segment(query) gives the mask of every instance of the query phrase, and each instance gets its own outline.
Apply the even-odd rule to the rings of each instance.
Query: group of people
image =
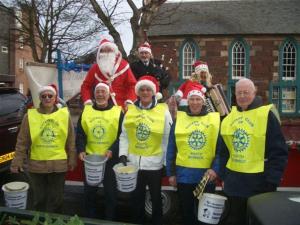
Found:
[[[251,79],[243,78],[236,83],[235,91],[237,106],[221,121],[219,112],[207,112],[205,104],[206,92],[211,86],[211,77],[206,63],[201,61],[194,63],[195,70],[191,79],[182,85],[174,96],[170,98],[169,105],[159,102],[160,92],[167,87],[169,80],[165,71],[152,60],[150,44],[145,43],[138,48],[140,61],[129,65],[122,57],[115,44],[105,39],[100,42],[96,62],[88,73],[82,85],[81,94],[85,107],[77,123],[76,140],[68,109],[56,107],[57,91],[54,86],[45,86],[40,89],[39,94],[41,103],[39,109],[30,109],[23,120],[16,146],[16,154],[11,165],[11,171],[15,173],[22,171],[28,157],[28,168],[34,193],[34,205],[36,209],[54,212],[62,212],[64,177],[68,169],[72,170],[76,165],[76,156],[83,160],[87,154],[95,154],[104,155],[108,158],[103,181],[105,197],[105,219],[116,220],[117,189],[115,175],[112,168],[119,162],[125,165],[129,162],[139,168],[136,189],[131,193],[132,223],[145,224],[145,200],[146,190],[148,186],[152,203],[152,224],[163,224],[162,215],[161,181],[165,164],[170,185],[177,187],[183,218],[183,223],[187,225],[201,224],[196,217],[197,200],[193,195],[193,191],[204,176],[209,176],[209,181],[205,188],[205,192],[214,192],[217,178],[221,180],[224,192],[228,199],[230,209],[222,224],[235,225],[246,224],[246,213],[247,199],[256,194],[275,190],[279,184],[287,161],[287,149],[280,125],[272,110],[272,105],[263,106],[260,98],[256,98],[256,89]],[[86,216],[93,217],[100,213],[96,211],[96,197],[97,187],[90,186],[84,182]],[[178,105],[186,107],[181,111],[176,110]],[[177,113],[171,115],[170,111]]]

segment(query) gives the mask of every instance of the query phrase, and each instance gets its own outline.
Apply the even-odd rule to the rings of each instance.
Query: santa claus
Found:
[[[113,43],[106,39],[101,39],[99,46],[96,61],[97,63],[92,66],[88,72],[86,77],[81,87],[81,94],[84,104],[92,104],[92,99],[94,87],[100,82],[106,83],[110,86],[111,90],[111,96],[114,103],[123,107],[128,103],[132,103],[136,100],[135,89],[136,80],[131,70],[127,61],[123,59],[121,54],[117,46]]]

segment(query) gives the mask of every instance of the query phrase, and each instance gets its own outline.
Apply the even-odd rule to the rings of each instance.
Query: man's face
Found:
[[[49,91],[45,91],[40,94],[40,99],[42,106],[47,107],[51,107],[55,104],[56,96],[53,92]]]
[[[103,46],[100,51],[100,53],[109,53],[114,52],[114,49],[110,46]]]
[[[203,99],[199,96],[195,95],[193,95],[188,98],[188,103],[191,113],[195,115],[200,113],[203,105],[204,103]]]
[[[139,57],[141,61],[145,62],[149,62],[151,57],[151,54],[149,52],[143,51],[141,52],[139,52]]]
[[[106,107],[108,103],[108,100],[110,96],[109,97],[109,93],[105,87],[100,87],[102,86],[98,87],[95,91],[95,95],[94,93],[95,96],[96,104],[101,107]]]
[[[139,88],[138,95],[140,98],[142,105],[147,106],[152,102],[152,99],[153,93],[151,88],[147,86],[143,86]]]
[[[246,110],[248,107],[253,101],[255,97],[255,90],[252,85],[248,82],[241,82],[243,83],[239,83],[236,87],[235,93],[236,97],[237,105],[239,106],[244,110]]]

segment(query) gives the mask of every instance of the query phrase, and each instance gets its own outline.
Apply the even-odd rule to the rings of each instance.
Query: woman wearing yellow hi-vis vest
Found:
[[[145,210],[145,201],[146,185],[148,185],[151,197],[152,205],[152,224],[162,225],[162,209],[161,188],[162,168],[167,147],[170,128],[172,123],[172,119],[168,107],[164,104],[157,104],[157,96],[161,93],[155,94],[159,90],[156,78],[152,76],[142,76],[136,84],[135,89],[138,99],[135,104],[129,106],[122,125],[122,132],[120,136],[120,159],[125,165],[128,157],[130,162],[136,165],[139,169],[136,188],[133,192],[133,198],[132,205],[134,220],[133,222],[137,224],[144,224]]]
[[[34,209],[40,211],[55,212],[57,213],[62,211],[63,201],[63,195],[66,170],[73,170],[76,165],[75,136],[74,130],[67,107],[58,109],[56,105],[57,101],[57,90],[55,85],[42,86],[39,91],[40,105],[39,109],[32,109],[28,110],[28,114],[24,116],[18,136],[16,146],[16,153],[11,165],[11,172],[16,173],[23,171],[24,159],[28,158],[28,169],[34,196]]]
[[[236,84],[235,93],[236,97],[237,107],[233,107],[231,113],[222,121],[221,128],[221,134],[225,143],[221,152],[220,163],[221,167],[220,175],[223,181],[224,191],[228,197],[229,203],[229,212],[224,224],[231,224],[238,225],[247,224],[246,217],[247,199],[252,196],[261,193],[275,191],[280,182],[287,160],[288,153],[284,138],[278,120],[272,111],[272,105],[263,106],[256,95],[256,90],[254,84],[250,79],[242,78]]]
[[[204,104],[205,98],[200,86],[189,91],[187,98],[188,107],[186,112],[182,111],[177,112],[176,120],[173,124],[170,133],[167,155],[167,174],[170,184],[176,187],[177,186],[178,193],[183,212],[183,225],[193,225],[200,224],[197,219],[195,212],[197,212],[197,199],[194,197],[193,192],[204,175],[209,175],[209,181],[204,191],[207,192],[214,192],[215,188],[215,184],[214,181],[219,170],[219,148],[221,139],[219,135],[220,121],[220,115],[216,112],[208,113]]]
[[[105,156],[109,159],[106,163],[103,182],[105,202],[105,219],[110,220],[116,220],[117,193],[115,173],[113,171],[113,166],[119,162],[119,137],[121,130],[121,126],[123,119],[123,112],[121,111],[121,107],[112,105],[114,104],[110,100],[110,89],[108,84],[99,82],[94,89],[94,105],[85,105],[83,112],[78,121],[77,127],[76,144],[77,151],[79,155],[80,160],[84,160],[84,157],[88,154],[96,154]],[[95,218],[100,214],[96,211],[97,207],[96,201],[98,186],[89,186],[85,180],[84,187],[85,216]]]

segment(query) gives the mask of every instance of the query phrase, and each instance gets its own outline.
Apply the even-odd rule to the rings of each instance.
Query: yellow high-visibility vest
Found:
[[[239,112],[236,107],[233,107],[231,112],[223,121],[221,125],[221,134],[228,149],[230,154],[226,167],[234,171],[246,173],[258,173],[264,171],[264,161],[265,147],[266,135],[268,116],[269,112],[272,107],[272,105],[262,106],[252,110],[245,111]]]
[[[69,115],[68,108],[64,107],[50,114],[43,114],[38,112],[37,109],[28,109],[28,117],[30,133],[32,145],[31,146],[30,159],[35,160],[60,160],[67,159],[67,155],[66,153],[65,146],[68,134],[69,119]]]
[[[126,129],[128,135],[129,143],[129,152],[136,155],[145,156],[153,156],[162,154],[162,150],[161,146],[163,138],[165,119],[165,113],[167,109],[166,104],[160,103],[151,109],[141,109],[133,105],[129,105],[128,110],[125,116],[124,125]]]
[[[106,110],[102,111],[96,110],[90,105],[86,105],[82,114],[81,123],[83,129],[87,137],[87,142],[85,151],[89,154],[95,154],[104,155],[105,153],[114,142],[117,138],[119,122],[121,110],[121,107],[117,106],[112,107],[110,110]]]
[[[175,136],[177,149],[178,151],[176,159],[176,165],[191,168],[210,168],[212,162],[214,158],[220,125],[220,115],[216,112],[208,114],[204,116],[190,116],[186,114],[188,113],[178,111],[175,129]]]

